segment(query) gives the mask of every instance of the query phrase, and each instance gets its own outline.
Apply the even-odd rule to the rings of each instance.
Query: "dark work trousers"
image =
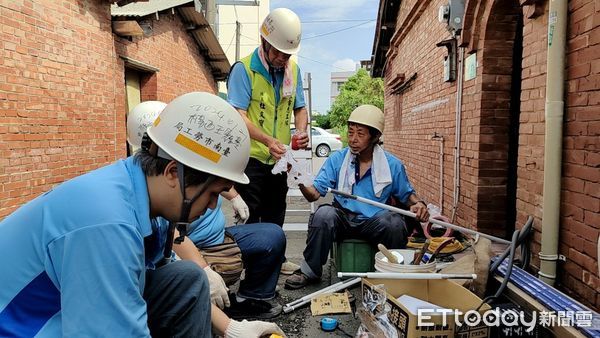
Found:
[[[147,270],[145,286],[143,297],[147,302],[148,321],[151,337],[211,337],[211,315],[210,288],[207,276],[204,272],[196,263],[189,261],[175,261],[154,270]]]
[[[245,224],[227,227],[225,231],[229,233],[235,240],[241,251],[245,270],[245,278],[240,283],[238,290],[238,295],[245,298],[260,299],[273,299],[276,295],[276,288],[281,267],[284,260],[284,256],[286,247],[286,238],[282,228],[272,223],[258,223],[254,224]]]
[[[287,181],[287,173],[275,174],[270,173],[275,165],[267,165],[253,158],[250,158],[244,173],[249,177],[249,184],[236,184],[235,188],[249,207],[250,216],[246,223],[248,224],[257,223],[274,223],[282,227],[285,219],[286,203],[286,195],[288,190]]]
[[[307,245],[303,253],[305,261],[301,263],[301,271],[310,278],[320,278],[322,274],[322,267],[327,261],[330,249],[334,241],[340,241],[347,238],[356,238],[365,240],[375,245],[381,243],[390,249],[406,247],[408,235],[403,215],[386,210],[382,210],[369,219],[357,219],[355,214],[340,208],[326,204],[320,206],[310,218],[308,228]]]

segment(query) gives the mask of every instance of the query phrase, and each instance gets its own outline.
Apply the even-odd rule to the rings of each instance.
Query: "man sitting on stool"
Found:
[[[351,113],[348,122],[348,147],[332,154],[324,164],[312,185],[299,184],[300,189],[305,198],[311,202],[326,194],[328,188],[333,188],[365,198],[384,203],[393,197],[410,207],[410,211],[417,215],[418,220],[425,221],[429,218],[426,204],[417,197],[405,171],[403,163],[393,155],[383,150],[379,145],[384,126],[384,113],[378,108],[371,105],[361,105]],[[301,268],[286,280],[285,287],[289,289],[297,289],[318,281],[322,274],[322,267],[326,262],[333,241],[349,237],[365,239],[374,245],[381,243],[390,248],[405,248],[408,235],[403,215],[336,195],[332,205],[326,204],[319,207],[309,221],[307,243]]]

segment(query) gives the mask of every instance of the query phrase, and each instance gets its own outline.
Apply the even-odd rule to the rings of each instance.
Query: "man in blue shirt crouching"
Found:
[[[183,261],[163,264],[160,253],[170,257],[175,227],[184,235],[188,224],[216,205],[219,193],[229,190],[234,182],[247,183],[249,178],[243,173],[249,157],[249,137],[247,128],[238,113],[222,99],[207,93],[189,93],[176,98],[164,109],[148,132],[145,150],[136,155],[67,181],[24,205],[0,222],[0,273],[2,280],[0,291],[0,337],[94,337],[112,336],[125,337],[211,337],[211,322],[216,331],[226,337],[241,337],[247,332],[257,332],[255,336],[271,333],[282,333],[275,324],[231,320],[210,304],[210,287],[205,273],[195,262]],[[156,217],[166,218],[170,223],[165,227],[159,226]]]

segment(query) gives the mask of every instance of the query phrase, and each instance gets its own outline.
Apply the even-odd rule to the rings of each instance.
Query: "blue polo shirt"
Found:
[[[406,174],[405,168],[402,162],[392,154],[384,152],[389,165],[392,178],[392,183],[384,188],[380,197],[376,197],[373,190],[371,168],[366,172],[361,179],[356,181],[352,188],[352,194],[358,196],[382,203],[386,203],[391,196],[395,197],[399,200],[406,204],[410,195],[416,193]],[[340,169],[349,148],[346,147],[340,151],[332,153],[323,165],[315,179],[313,185],[317,189],[321,196],[325,196],[328,188],[338,189],[338,181]],[[339,196],[334,194],[334,199],[338,202],[346,209],[358,214],[357,218],[370,218],[383,209],[375,206]]]
[[[203,247],[215,245],[223,243],[225,230],[226,219],[221,209],[222,205],[223,197],[219,196],[216,208],[214,209],[207,209],[204,214],[189,225],[187,237],[198,247]],[[164,227],[168,224],[166,220],[160,218],[161,226]]]
[[[149,337],[146,304],[143,298],[146,264],[144,237],[153,234],[146,180],[141,168],[128,158],[65,182],[24,205],[0,222],[0,336],[35,337],[100,337],[104,336]],[[153,257],[156,252],[149,252],[149,257]],[[162,245],[157,245],[155,250],[160,250]]]
[[[236,62],[231,70],[227,82],[228,84],[228,102],[235,107],[240,109],[247,110],[250,105],[252,94],[252,89],[249,77],[244,66],[241,62]],[[272,72],[271,82],[275,90],[275,101],[278,105],[280,101],[280,91],[283,81],[283,70],[276,70]],[[298,71],[294,109],[301,108],[305,106],[304,92],[302,83],[302,78],[300,70]],[[264,68],[258,56],[258,49],[254,51],[255,57],[252,58],[252,68],[259,69],[265,74],[269,72]],[[229,85],[231,83],[235,83],[235,85]]]

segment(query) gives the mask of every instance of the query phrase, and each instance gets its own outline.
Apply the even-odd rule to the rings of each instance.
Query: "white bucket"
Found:
[[[432,262],[424,264],[416,265],[410,265],[409,263],[413,260],[415,252],[414,250],[398,249],[393,249],[389,250],[396,256],[398,254],[402,255],[404,264],[390,263],[387,258],[381,252],[377,252],[375,256],[375,270],[379,272],[396,272],[417,273],[421,272],[424,273],[431,272],[435,272],[436,268],[436,263]]]

